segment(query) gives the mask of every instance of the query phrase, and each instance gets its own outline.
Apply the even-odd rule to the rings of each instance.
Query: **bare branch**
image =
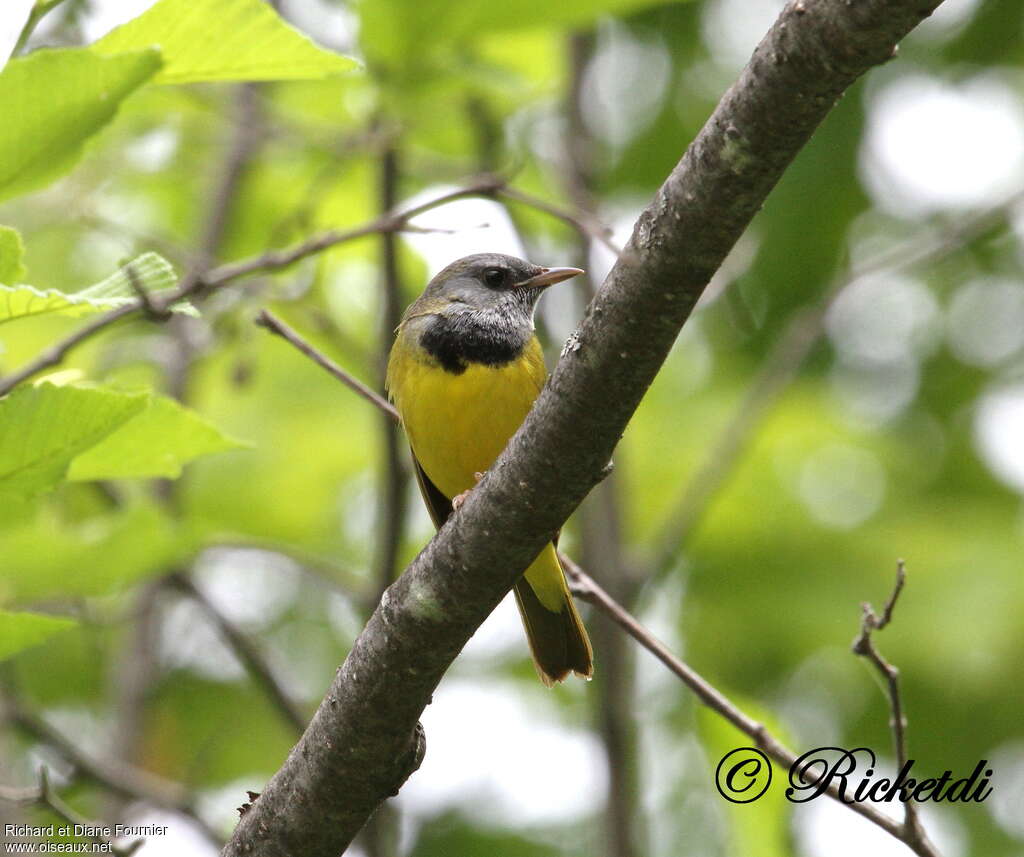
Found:
[[[210,619],[246,669],[282,717],[297,734],[301,734],[309,718],[292,699],[274,673],[255,643],[220,611],[198,588],[188,575],[176,572],[167,578],[168,582],[196,603]]]
[[[7,376],[0,379],[0,396],[5,395],[20,384],[49,368],[60,364],[75,347],[124,318],[131,316],[142,309],[142,303],[126,304],[97,317],[62,340],[49,347],[26,365]]]
[[[674,655],[644,626],[618,603],[577,565],[564,554],[559,554],[574,594],[598,607],[629,634],[636,642],[655,656],[689,688],[702,702],[756,742],[757,746],[786,769],[791,769],[798,757],[768,731],[765,726],[752,719],[690,667]],[[825,792],[843,806],[859,814],[904,843],[921,857],[939,857],[913,814],[914,823],[902,825],[869,804],[853,803],[843,799],[837,786],[831,784]],[[906,802],[908,818],[912,812],[911,802]],[[890,610],[894,597],[887,606]]]
[[[289,326],[266,309],[262,309],[254,322],[284,339],[352,390],[382,411],[390,415],[394,420],[398,421],[398,414],[394,407],[381,396],[349,373],[313,346]]]
[[[124,271],[133,291],[139,300],[143,314],[153,321],[166,321],[172,314],[170,309],[165,305],[158,305],[142,282],[133,264],[130,263],[124,266]]]
[[[475,196],[492,194],[503,185],[503,180],[496,177],[485,177],[458,189],[454,190],[401,212],[385,214],[366,224],[349,230],[332,230],[312,238],[289,249],[269,252],[238,262],[225,265],[215,269],[203,278],[205,287],[214,288],[236,279],[258,272],[279,270],[306,258],[343,243],[371,235],[403,231],[413,218],[428,211],[460,199]]]
[[[361,226],[346,230],[330,230],[287,249],[270,251],[237,262],[225,264],[205,273],[195,266],[159,304],[149,295],[142,294],[136,301],[101,315],[50,347],[24,366],[0,380],[0,396],[4,396],[21,383],[62,362],[73,349],[124,318],[149,310],[148,315],[155,320],[163,319],[166,308],[179,301],[197,294],[222,287],[233,281],[256,273],[278,271],[335,246],[372,235],[425,230],[409,223],[416,216],[460,199],[476,196],[492,197],[507,188],[504,179],[494,176],[484,176],[464,186],[402,211],[385,214]],[[517,200],[571,223],[577,218],[548,203],[515,191]],[[591,229],[579,220],[580,229]]]
[[[11,54],[12,58],[20,55],[38,25],[47,14],[67,0],[37,0],[30,11],[28,17],[19,34]]]
[[[101,826],[81,815],[61,799],[53,788],[46,767],[41,767],[39,771],[39,785],[34,788],[19,789],[0,787],[0,800],[25,806],[40,806],[50,810],[69,825],[76,825],[93,831]],[[113,854],[117,857],[131,857],[145,843],[145,839],[136,839],[127,846],[123,847],[117,845],[111,840],[93,833],[90,837],[101,853]]]
[[[905,585],[906,576],[904,560],[897,561],[897,574],[893,590],[886,602],[881,615],[875,613],[870,603],[866,602],[862,605],[863,613],[863,619],[861,633],[854,646],[854,651],[858,654],[864,654],[860,647],[871,648],[871,631],[876,630],[881,630],[889,624],[897,601]]]
[[[573,211],[551,203],[536,196],[511,187],[502,187],[495,192],[496,196],[526,205],[562,221],[572,227],[583,236],[602,244],[616,256],[621,254],[621,249],[612,239],[612,230],[583,208]]]
[[[272,251],[238,262],[222,266],[202,275],[195,268],[187,274],[172,293],[163,298],[164,307],[202,291],[218,288],[234,280],[257,272],[279,270],[339,244],[378,233],[403,231],[410,219],[429,210],[455,200],[476,195],[491,195],[501,184],[501,179],[486,177],[461,189],[447,193],[401,212],[385,215],[359,227],[346,231],[331,230],[287,250]],[[6,395],[16,386],[53,366],[59,365],[74,348],[122,319],[145,310],[144,300],[139,299],[102,315],[47,349],[19,370],[0,380],[0,396]]]
[[[887,686],[891,715],[890,722],[898,768],[902,769],[908,762],[907,737],[907,721],[904,711],[899,683],[899,670],[885,659],[874,645],[872,633],[886,627],[891,621],[894,609],[905,584],[906,574],[903,560],[898,560],[896,580],[892,591],[884,606],[881,614],[876,614],[869,602],[862,603],[862,618],[860,631],[852,646],[853,653],[868,659],[874,666]],[[915,802],[907,799],[904,803],[904,821],[900,837],[918,853],[930,857],[938,857],[938,853],[928,837],[920,821]]]
[[[177,813],[188,818],[211,843],[218,845],[223,841],[218,833],[198,814],[189,794],[183,786],[136,767],[123,763],[92,758],[73,741],[7,693],[0,701],[3,715],[14,725],[44,744],[54,749],[74,767],[79,775],[121,797],[142,802]]]

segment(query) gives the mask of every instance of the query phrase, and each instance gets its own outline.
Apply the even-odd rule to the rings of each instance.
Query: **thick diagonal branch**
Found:
[[[419,763],[426,746],[418,719],[444,672],[472,634],[599,478],[618,440],[706,284],[786,168],[843,91],[865,71],[893,56],[897,42],[939,3],[935,0],[867,0],[854,4],[832,0],[806,0],[788,5],[744,70],[642,216],[627,247],[590,307],[566,354],[521,429],[467,501],[385,595],[337,675],[302,739],[240,822],[224,854],[337,856],[383,799],[396,792]]]

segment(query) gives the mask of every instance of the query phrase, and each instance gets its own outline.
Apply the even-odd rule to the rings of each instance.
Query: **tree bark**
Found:
[[[519,575],[601,477],[613,449],[707,283],[785,169],[847,87],[865,71],[895,55],[896,43],[936,7],[940,0],[804,0],[788,4],[747,65],[636,224],[632,238],[564,350],[563,357],[526,421],[465,503],[384,596],[341,668],[303,737],[237,827],[223,854],[337,857],[383,799],[396,793],[424,756],[425,738],[418,721],[444,671]]]

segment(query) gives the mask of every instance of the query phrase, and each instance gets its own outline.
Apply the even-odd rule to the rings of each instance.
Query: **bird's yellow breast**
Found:
[[[522,422],[543,385],[546,374],[541,348],[535,337],[530,340],[519,357],[500,367],[470,362],[464,371],[456,374],[443,368],[400,334],[389,365],[388,386],[416,458],[431,481],[450,499],[475,485],[474,473],[487,471]]]

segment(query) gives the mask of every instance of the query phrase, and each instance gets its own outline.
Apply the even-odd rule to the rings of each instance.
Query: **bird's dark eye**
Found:
[[[483,273],[483,280],[487,286],[494,288],[498,288],[504,285],[506,281],[506,270],[499,268],[488,268]]]

